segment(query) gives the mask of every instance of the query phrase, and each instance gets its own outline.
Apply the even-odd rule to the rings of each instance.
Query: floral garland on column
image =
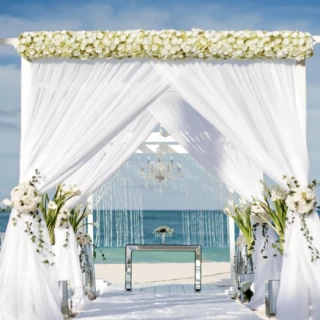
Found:
[[[54,261],[50,261],[54,254],[51,249],[50,243],[47,243],[44,237],[44,228],[46,228],[45,221],[41,215],[39,209],[42,199],[42,197],[36,187],[36,185],[41,177],[39,172],[37,169],[34,175],[30,181],[20,183],[20,184],[12,189],[11,194],[11,200],[5,199],[4,202],[13,207],[17,211],[17,215],[12,218],[12,222],[15,227],[18,223],[18,219],[22,219],[25,224],[25,233],[27,233],[31,240],[36,246],[36,252],[40,254],[44,259],[42,263],[54,265]],[[24,219],[25,216],[28,219]]]
[[[100,58],[148,58],[170,60],[194,58],[207,59],[288,59],[303,60],[313,56],[314,41],[310,33],[298,31],[221,31],[193,29],[191,31],[175,30],[148,31],[142,30],[112,31],[85,31],[27,32],[20,34],[17,49],[21,56],[31,60],[43,58],[73,58],[82,60]]]

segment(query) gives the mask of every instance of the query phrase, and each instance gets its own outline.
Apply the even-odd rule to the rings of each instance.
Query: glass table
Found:
[[[196,291],[201,291],[201,266],[202,250],[200,245],[164,245],[166,244],[158,245],[139,245],[127,244],[125,252],[125,289],[129,291],[132,289],[132,251],[147,251],[182,252],[194,252],[195,262],[195,278],[194,287]]]

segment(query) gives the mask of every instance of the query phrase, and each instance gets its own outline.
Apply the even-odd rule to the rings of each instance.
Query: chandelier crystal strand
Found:
[[[170,185],[173,190],[176,190],[175,181],[179,179],[183,176],[181,167],[181,163],[174,164],[173,158],[171,155],[170,161],[166,161],[165,146],[159,143],[156,151],[157,155],[157,160],[152,162],[149,156],[146,165],[142,164],[140,174],[141,178],[145,180],[145,187],[147,188],[152,185],[153,190],[160,193],[168,191]]]

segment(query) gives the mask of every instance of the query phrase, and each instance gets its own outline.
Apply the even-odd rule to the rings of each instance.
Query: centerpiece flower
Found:
[[[155,237],[161,237],[162,239],[162,244],[166,243],[165,242],[165,237],[172,237],[172,235],[174,231],[175,230],[169,227],[164,225],[165,226],[160,226],[155,229],[154,229],[153,233],[155,234]]]

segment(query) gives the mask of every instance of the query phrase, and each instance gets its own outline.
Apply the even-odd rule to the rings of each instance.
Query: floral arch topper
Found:
[[[210,59],[288,59],[303,60],[312,56],[313,52],[314,41],[310,33],[295,31],[218,31],[193,29],[189,31],[168,30],[156,31],[133,30],[125,31],[76,31],[38,32],[26,32],[20,35],[17,48],[21,56],[31,60],[43,58],[74,58],[82,60],[100,58],[148,58],[174,60],[191,58]]]

